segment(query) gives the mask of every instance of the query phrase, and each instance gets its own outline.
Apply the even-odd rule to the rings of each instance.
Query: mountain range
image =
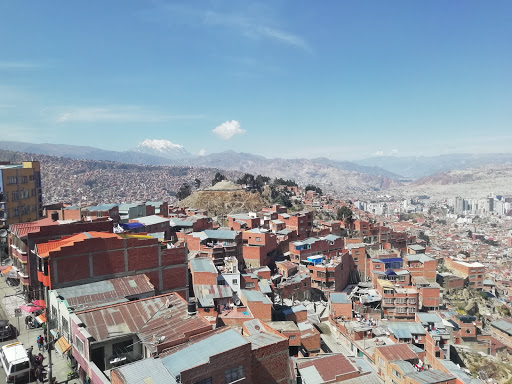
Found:
[[[44,143],[38,144],[10,141],[0,141],[0,149],[29,153],[48,155],[79,159],[102,160],[133,164],[154,165],[176,165],[213,168],[292,179],[302,184],[313,184],[332,192],[356,193],[399,188],[404,180],[409,181],[456,170],[464,170],[485,166],[512,163],[512,154],[457,154],[427,157],[398,157],[388,156],[374,157],[354,162],[333,160],[325,158],[305,159],[285,159],[279,158],[269,159],[258,155],[228,151],[200,156],[194,156],[181,145],[165,140],[153,140],[147,139],[129,151],[111,151],[99,149],[94,147]]]

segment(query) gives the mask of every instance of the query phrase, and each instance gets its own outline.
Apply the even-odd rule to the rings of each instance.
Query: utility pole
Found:
[[[46,334],[48,342],[47,341],[48,359],[48,366],[47,375],[48,383],[51,384],[53,383],[52,372],[52,357],[51,352],[53,343],[51,342],[50,321],[49,298],[49,287],[45,285],[45,297],[46,311],[45,309],[46,317]]]

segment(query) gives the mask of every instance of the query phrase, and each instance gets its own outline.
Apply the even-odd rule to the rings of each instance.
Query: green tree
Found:
[[[340,220],[344,220],[346,219],[351,220],[353,217],[353,213],[351,209],[346,206],[341,206],[337,211],[337,219]]]
[[[310,190],[314,191],[319,194],[321,195],[323,194],[321,189],[318,187],[310,184],[306,186],[305,189],[306,192]]]
[[[226,176],[225,176],[219,172],[218,171],[215,175],[213,180],[212,181],[212,186],[213,186],[219,182],[225,180],[227,180]]]
[[[177,197],[180,201],[191,195],[191,187],[187,184],[184,183],[180,188],[176,194]]]
[[[201,180],[197,178],[196,178],[194,182],[195,184],[196,189],[199,189],[201,184]]]

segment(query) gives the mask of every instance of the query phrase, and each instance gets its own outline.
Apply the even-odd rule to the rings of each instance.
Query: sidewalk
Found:
[[[34,347],[33,352],[36,356],[39,352],[37,346],[36,340],[38,336],[43,334],[43,328],[25,330],[25,318],[28,314],[22,312],[22,316],[19,318],[14,317],[14,309],[25,303],[24,296],[20,295],[20,286],[12,287],[8,285],[3,277],[0,277],[0,318],[9,320],[15,330],[19,333],[17,337],[1,342],[0,347],[17,341],[24,344],[25,348]],[[65,357],[61,357],[55,350],[52,350],[52,375],[57,379],[57,383],[67,383],[67,375],[71,370],[68,365],[68,361]],[[45,349],[43,353],[44,358],[43,365],[48,366],[48,353]],[[6,380],[4,369],[0,368],[0,383]],[[79,383],[79,379],[69,380],[69,384]],[[31,382],[37,382],[31,376]],[[18,318],[19,320],[19,328],[18,325]]]

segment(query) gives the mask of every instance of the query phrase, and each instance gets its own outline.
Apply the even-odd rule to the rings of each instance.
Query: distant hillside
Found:
[[[0,149],[4,150],[27,153],[38,154],[78,159],[100,160],[126,163],[133,164],[156,165],[169,165],[174,164],[172,160],[159,156],[133,151],[109,151],[87,146],[45,143],[39,144],[11,141],[0,141]]]
[[[458,196],[472,198],[482,198],[492,193],[506,195],[512,194],[512,163],[498,165],[489,165],[482,167],[463,170],[455,170],[441,173],[422,178],[406,186],[395,189],[406,195],[426,195],[434,197],[453,197]]]
[[[489,153],[487,154],[451,154],[427,157],[423,156],[411,156],[407,157],[391,156],[386,156],[374,157],[355,162],[358,164],[366,166],[377,166],[407,178],[412,178],[414,179],[449,171],[454,170],[461,170],[481,167],[487,165],[499,165],[505,163],[512,162],[512,153]]]
[[[121,152],[101,150],[93,147],[51,144],[34,144],[8,141],[0,142],[0,149],[3,149],[80,159],[102,160],[120,162],[131,164],[162,165],[214,168],[230,171],[246,172],[253,174],[261,174],[274,178],[279,177],[293,179],[302,185],[315,184],[327,192],[342,194],[355,194],[388,189],[399,184],[397,180],[400,176],[376,166],[364,166],[349,162],[335,161],[323,158],[310,160],[306,159],[268,159],[264,157],[252,154],[229,151],[202,156],[193,157],[180,145],[164,140],[147,140],[138,147],[145,153],[131,151]],[[148,152],[171,157],[174,159],[149,154]]]
[[[18,162],[30,159],[40,161],[44,204],[59,202],[67,202],[73,204],[92,204],[109,203],[175,200],[175,193],[184,182],[195,186],[195,179],[200,179],[202,186],[210,186],[215,174],[220,170],[202,167],[137,165],[106,161],[84,160],[9,151],[0,151],[0,161],[11,161]],[[222,171],[229,179],[234,180],[242,176],[240,172]]]

